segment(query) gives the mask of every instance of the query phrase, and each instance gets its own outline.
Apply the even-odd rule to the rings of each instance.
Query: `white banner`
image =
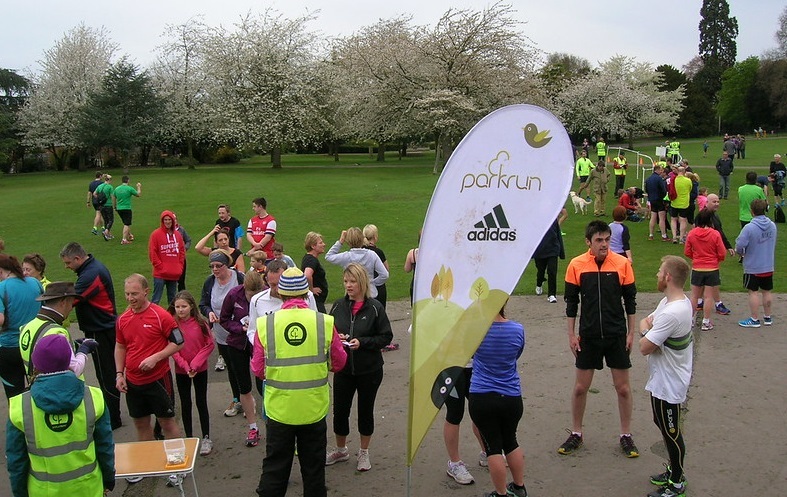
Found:
[[[408,465],[412,464],[417,449],[458,375],[477,348],[495,316],[515,287],[535,248],[564,205],[573,180],[574,162],[573,147],[563,126],[557,118],[543,108],[522,104],[498,109],[481,120],[464,138],[451,156],[436,187],[427,212],[417,260],[414,291],[413,332],[410,372],[410,407],[408,429]]]

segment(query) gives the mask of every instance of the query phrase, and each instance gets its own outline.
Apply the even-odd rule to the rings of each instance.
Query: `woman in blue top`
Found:
[[[40,302],[35,299],[43,293],[43,287],[37,279],[25,276],[21,265],[16,257],[5,254],[0,254],[0,375],[7,399],[25,391],[25,368],[22,360],[19,343],[20,328],[35,318],[41,306]]]
[[[516,435],[518,424],[523,412],[521,384],[517,369],[517,361],[525,347],[525,331],[520,323],[505,319],[505,305],[495,318],[488,332],[474,355],[469,400],[469,413],[480,432],[486,451],[490,476],[495,489],[484,497],[506,496],[527,497],[524,482],[524,454],[517,441]],[[514,481],[506,485],[506,461]]]

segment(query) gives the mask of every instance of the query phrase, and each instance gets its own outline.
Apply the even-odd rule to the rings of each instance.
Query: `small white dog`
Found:
[[[590,203],[590,202],[576,195],[575,191],[570,191],[569,195],[572,200],[576,215],[580,210],[584,216],[587,214],[587,207]]]

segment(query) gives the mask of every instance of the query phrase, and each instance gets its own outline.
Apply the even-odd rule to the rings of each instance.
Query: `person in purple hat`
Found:
[[[70,343],[62,334],[46,335],[39,340],[32,354],[32,363],[39,373],[29,391],[9,399],[9,419],[6,429],[6,455],[13,496],[72,495],[99,497],[115,486],[114,444],[109,413],[105,406],[101,389],[84,385],[69,368],[72,351]]]

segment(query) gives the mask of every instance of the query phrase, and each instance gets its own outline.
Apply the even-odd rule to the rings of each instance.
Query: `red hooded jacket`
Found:
[[[151,233],[149,241],[149,258],[153,267],[153,277],[170,281],[179,279],[183,272],[185,263],[185,247],[183,239],[180,233],[175,229],[176,225],[176,220],[175,215],[170,211],[166,210],[161,213],[161,226]],[[165,228],[163,218],[168,216],[173,220],[171,229]]]
[[[725,260],[726,251],[721,236],[718,231],[711,227],[695,227],[689,231],[685,244],[684,253],[686,256],[693,260],[692,268],[696,270],[715,270],[719,269],[720,263]]]

